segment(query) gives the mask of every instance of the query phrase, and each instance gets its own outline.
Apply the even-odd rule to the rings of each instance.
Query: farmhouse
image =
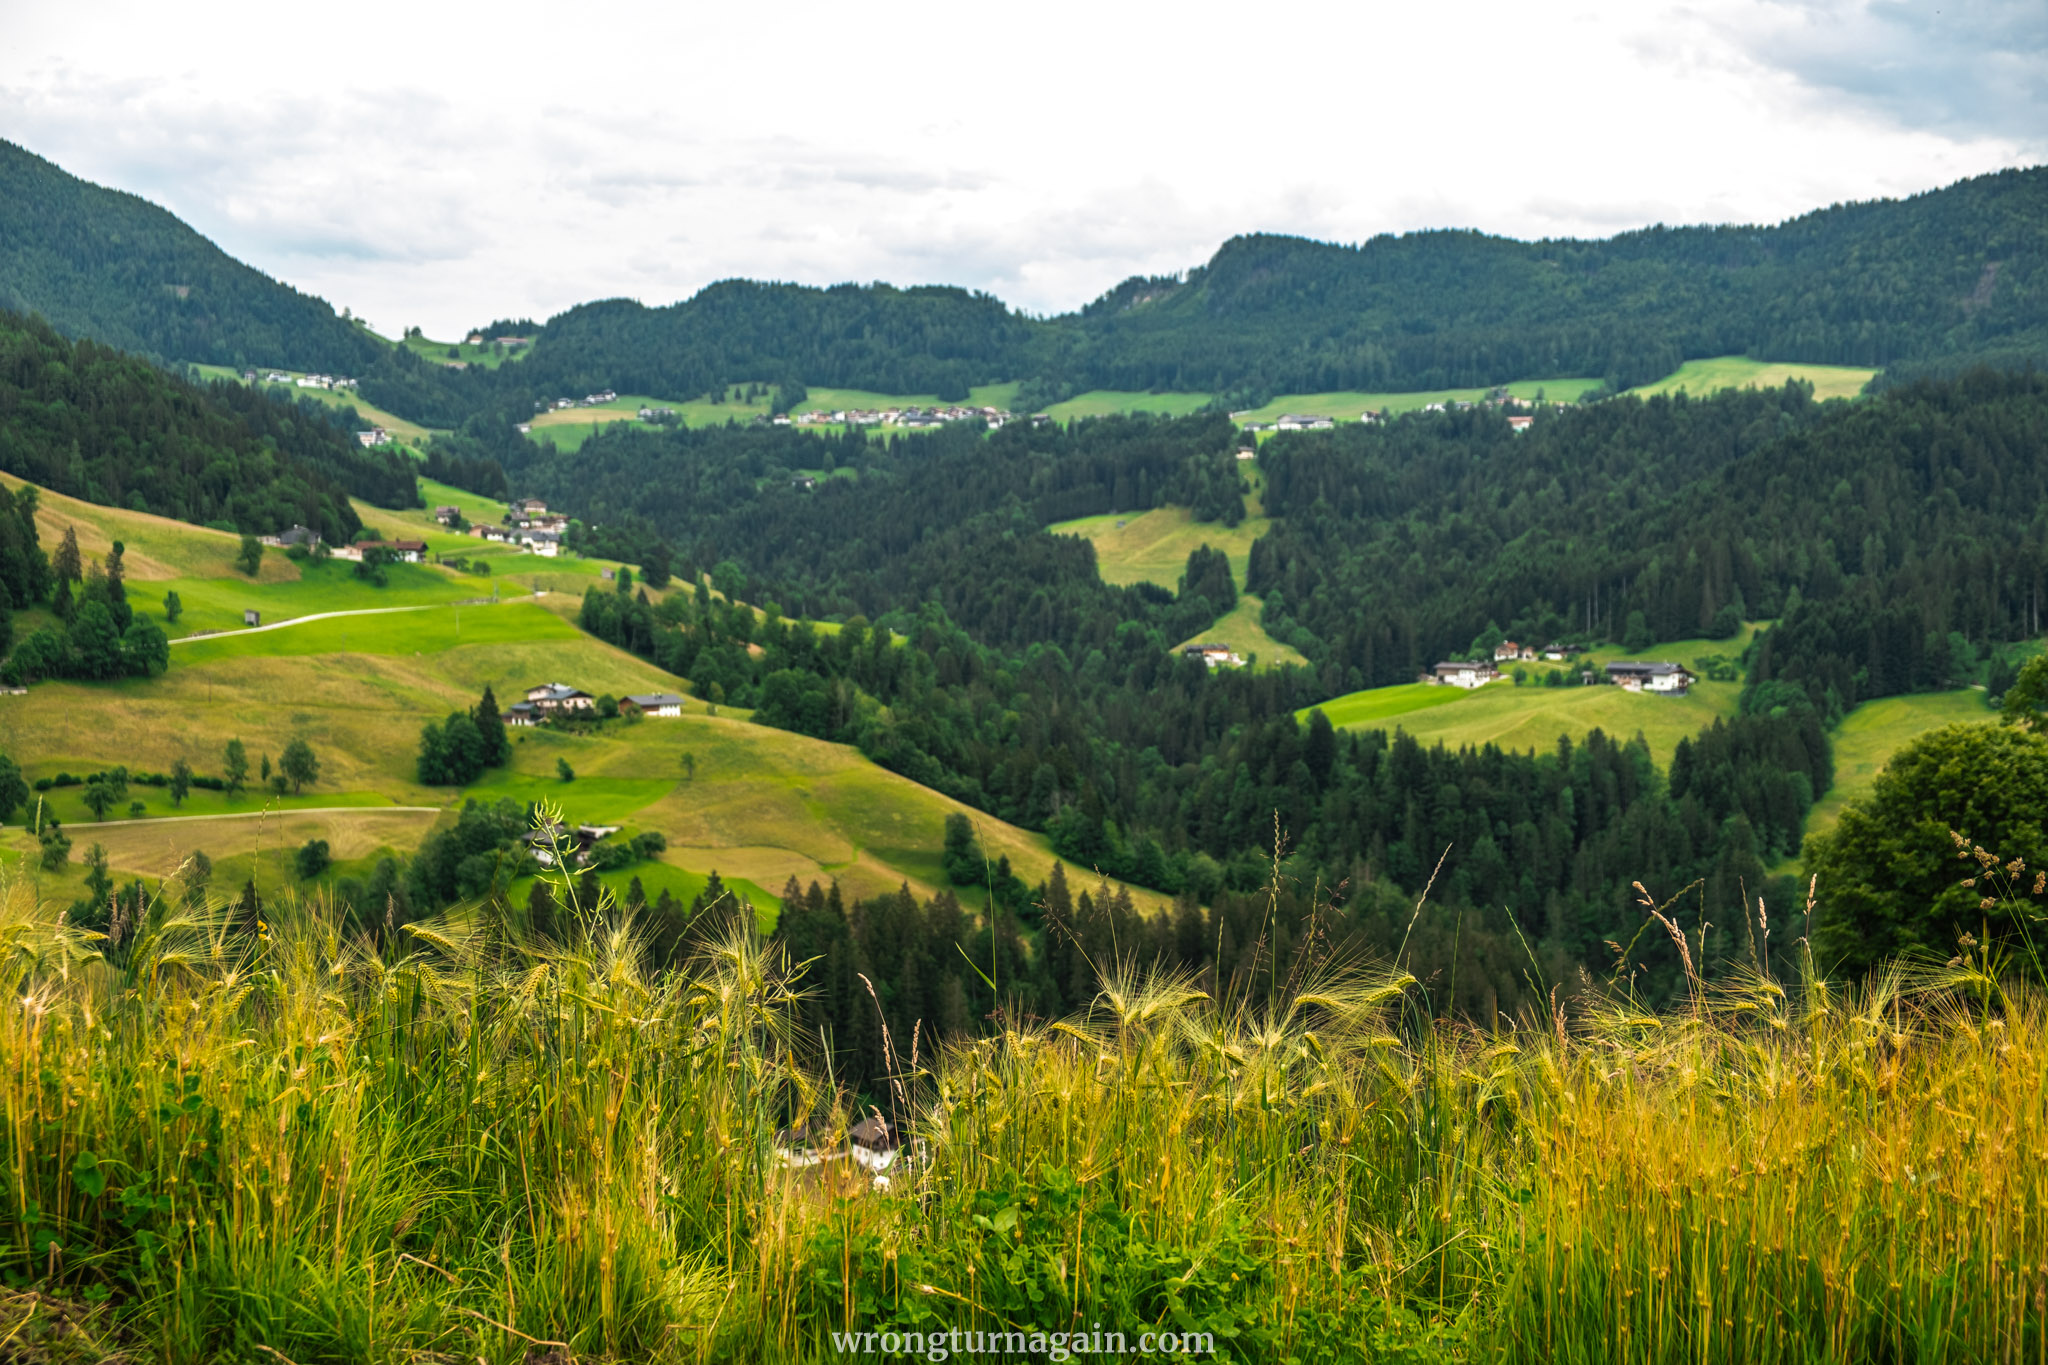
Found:
[[[621,712],[631,715],[640,715],[658,717],[680,717],[684,703],[679,695],[668,693],[650,694],[632,694],[621,698],[619,704]]]
[[[504,542],[510,541],[513,533],[507,527],[473,523],[469,533],[473,536],[487,541]]]
[[[543,500],[530,498],[513,501],[509,506],[513,516],[545,516],[549,510]]]
[[[539,708],[532,703],[523,701],[512,704],[502,712],[502,719],[507,726],[526,728],[537,726],[543,718]]]
[[[388,444],[392,441],[391,435],[387,430],[380,427],[373,427],[369,429],[357,431],[355,435],[361,445],[365,447],[373,447]]]
[[[315,549],[321,544],[322,538],[319,532],[295,523],[290,529],[277,535],[262,538],[264,544],[288,549],[294,546],[303,546],[309,550]]]
[[[384,543],[395,561],[407,563],[419,563],[423,560],[427,547],[424,542],[416,540],[397,539]]]
[[[475,346],[484,344],[485,338],[481,332],[472,332],[465,338],[465,344]]]
[[[438,523],[444,526],[452,525],[462,517],[459,507],[448,505],[441,505],[434,509],[435,518]]]
[[[1450,661],[1437,663],[1432,681],[1440,685],[1455,686],[1470,689],[1498,680],[1500,674],[1491,664],[1477,661]]]
[[[1211,669],[1222,667],[1240,667],[1244,665],[1244,658],[1224,644],[1192,644],[1182,648],[1183,657],[1202,661]]]
[[[563,862],[578,866],[588,864],[592,847],[599,841],[618,831],[616,826],[580,825],[572,830],[557,822],[548,824],[526,835],[525,841],[536,861],[545,867],[554,867],[557,849]]]
[[[1631,691],[1645,691],[1675,695],[1684,695],[1696,678],[1680,665],[1666,662],[1614,662],[1604,666],[1609,682]]]
[[[1512,431],[1519,434],[1528,430],[1534,424],[1534,417],[1526,415],[1515,415],[1507,417],[1508,423]]]
[[[594,711],[594,699],[587,693],[558,681],[529,687],[525,700],[543,714],[582,712],[587,713]]]
[[[1306,430],[1322,430],[1333,429],[1334,420],[1325,416],[1297,414],[1284,414],[1277,419],[1274,425],[1276,430],[1283,431]]]

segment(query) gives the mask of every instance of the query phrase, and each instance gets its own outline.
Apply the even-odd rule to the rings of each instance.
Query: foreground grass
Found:
[[[530,1350],[629,1360],[831,1360],[833,1331],[1195,1333],[1228,1360],[1483,1359],[1562,1361],[2032,1360],[2043,1345],[2048,1215],[2048,1026],[2039,999],[1966,971],[1908,993],[1889,975],[1855,992],[1759,973],[1661,1015],[1595,990],[1551,1018],[1483,1034],[1425,1020],[1410,977],[1323,969],[1256,999],[1117,972],[1087,1016],[935,1049],[898,1039],[898,1081],[871,1101],[914,1129],[925,1157],[899,1160],[885,1190],[778,1162],[776,1127],[807,1115],[832,1128],[857,1116],[793,1021],[795,970],[743,930],[713,935],[689,972],[652,980],[639,968],[631,924],[600,907],[568,943],[520,943],[486,911],[455,915],[379,945],[353,937],[316,907],[272,906],[261,926],[161,902],[115,945],[86,941],[22,880],[0,881],[0,1057],[0,1265],[11,1283],[69,1304],[136,1359],[522,1360]]]

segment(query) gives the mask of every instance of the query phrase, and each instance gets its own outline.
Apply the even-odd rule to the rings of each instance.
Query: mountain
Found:
[[[1132,279],[1058,325],[1079,333],[1058,377],[1076,386],[1127,389],[1311,391],[1413,389],[1498,383],[1531,376],[1604,375],[1617,388],[1665,375],[1686,359],[1737,353],[1775,360],[1879,367],[2020,345],[2048,355],[2048,166],[1982,176],[1915,197],[1833,206],[1775,226],[1654,227],[1602,240],[1521,241],[1464,231],[1419,232],[1344,246],[1266,235],[1235,238],[1185,279]]]
[[[603,387],[684,397],[741,379],[960,395],[973,383],[1028,379],[1027,403],[1089,389],[1208,391],[1247,401],[1272,393],[1475,386],[1540,376],[1600,375],[1616,389],[1665,375],[1687,359],[1732,354],[1811,363],[1957,369],[1980,357],[2018,363],[2048,351],[2048,167],[1990,174],[1910,198],[1831,206],[1775,226],[1654,227],[1602,240],[1521,241],[1469,231],[1423,231],[1346,246],[1276,235],[1237,236],[1185,277],[1131,278],[1076,313],[1038,321],[964,289],[840,285],[826,289],[727,280],[667,308],[616,300],[580,306],[549,321],[528,363],[496,374],[498,386],[549,394]]]
[[[90,184],[13,144],[0,139],[0,308],[39,314],[61,331],[168,361],[269,366],[357,374],[367,370],[387,348],[372,335],[337,316],[330,306],[235,260],[172,214],[134,195]]]

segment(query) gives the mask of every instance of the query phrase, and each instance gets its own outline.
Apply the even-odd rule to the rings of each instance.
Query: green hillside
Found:
[[[331,307],[236,261],[170,213],[137,196],[87,183],[11,142],[0,141],[0,308],[39,314],[68,335],[93,337],[110,345],[167,359],[237,366],[267,364],[353,375],[367,369],[386,347],[372,334],[335,314]]]
[[[617,877],[640,876],[651,897],[664,885],[687,901],[712,871],[768,911],[788,877],[838,879],[852,896],[886,892],[905,882],[928,895],[946,884],[938,859],[943,820],[961,805],[874,765],[850,748],[752,724],[743,712],[691,703],[683,719],[609,723],[590,735],[514,730],[514,763],[461,791],[420,786],[413,768],[420,726],[470,704],[487,684],[507,703],[533,683],[561,678],[599,695],[687,688],[687,684],[582,633],[565,617],[606,562],[565,559],[530,563],[558,589],[538,599],[504,575],[479,579],[432,565],[391,567],[383,589],[356,580],[342,563],[296,563],[273,552],[254,581],[231,569],[237,537],[45,494],[37,519],[48,537],[74,526],[85,553],[121,537],[129,546],[131,601],[161,621],[161,593],[175,588],[186,603],[170,670],[159,678],[96,684],[46,682],[0,702],[0,746],[32,780],[114,766],[162,773],[182,758],[201,774],[218,773],[226,741],[242,738],[252,763],[302,736],[322,761],[320,782],[295,797],[197,791],[178,809],[163,788],[132,787],[141,817],[94,822],[76,786],[45,795],[77,843],[73,863],[50,885],[77,885],[87,844],[102,844],[116,873],[160,878],[195,848],[206,851],[224,878],[259,877],[273,890],[288,884],[291,854],[311,837],[329,841],[337,875],[362,875],[379,856],[408,854],[464,800],[555,798],[575,817],[664,833],[668,852]],[[1045,839],[975,813],[984,846],[1035,881],[1052,866]],[[390,533],[421,533],[424,514],[364,510]],[[18,861],[33,845],[19,825],[0,831],[0,861]],[[479,516],[495,506],[428,484],[429,496],[468,501]],[[242,607],[256,605],[269,629],[241,630]],[[498,604],[452,605],[496,588],[507,594]],[[291,624],[293,616],[331,612],[352,613]],[[556,760],[567,760],[578,776],[562,783]],[[438,538],[461,548],[465,539],[434,527]]]

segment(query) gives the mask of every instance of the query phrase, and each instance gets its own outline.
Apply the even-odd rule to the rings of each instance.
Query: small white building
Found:
[[[1627,661],[1606,664],[1605,672],[1612,683],[1627,690],[1672,695],[1685,695],[1696,678],[1681,666],[1667,662],[1640,662]]]
[[[1274,428],[1279,431],[1314,430],[1326,430],[1334,428],[1334,420],[1325,416],[1301,414],[1284,414],[1278,418],[1274,424]]]
[[[621,698],[619,704],[622,712],[652,717],[673,718],[681,716],[684,703],[679,695],[668,693],[632,694]]]
[[[1433,680],[1437,684],[1472,689],[1480,687],[1499,679],[1501,675],[1491,664],[1479,661],[1448,661],[1439,663],[1435,666]]]

